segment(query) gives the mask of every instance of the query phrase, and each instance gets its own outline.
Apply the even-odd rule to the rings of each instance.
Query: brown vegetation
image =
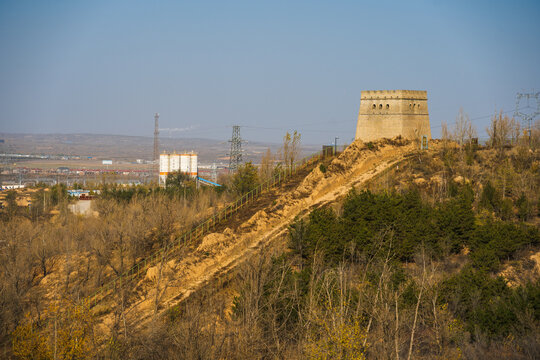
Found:
[[[519,339],[500,340],[466,329],[451,300],[440,300],[446,296],[440,284],[470,263],[466,248],[452,247],[451,240],[437,252],[423,242],[399,255],[403,246],[394,227],[386,226],[369,238],[371,253],[351,243],[330,258],[325,248],[331,236],[324,232],[316,248],[307,248],[304,219],[313,209],[334,207],[337,213],[325,212],[331,218],[343,212],[341,203],[351,188],[367,188],[384,193],[417,191],[421,200],[433,207],[448,203],[468,185],[473,189],[472,206],[481,225],[490,220],[537,224],[538,204],[538,152],[518,139],[516,147],[507,148],[494,141],[489,149],[472,147],[473,128],[463,115],[466,133],[459,147],[449,140],[434,141],[431,152],[418,152],[408,142],[398,139],[366,144],[355,142],[338,158],[325,160],[324,172],[315,164],[279,189],[270,191],[197,243],[187,245],[173,260],[164,257],[135,284],[118,283],[113,300],[89,310],[78,301],[152,252],[170,244],[179,233],[218,210],[231,195],[205,192],[189,197],[157,193],[133,196],[127,200],[101,199],[96,201],[97,217],[81,217],[68,213],[65,202],[59,201],[57,215],[12,213],[5,217],[0,228],[0,324],[5,357],[77,358],[86,357],[148,359],[179,358],[374,358],[378,359],[445,358],[484,358],[489,355],[501,358],[532,358],[539,353],[537,323],[529,318],[518,319],[520,325],[530,322],[531,332]],[[271,164],[258,172],[261,179],[273,171]],[[287,167],[295,150],[288,147]],[[11,350],[6,349],[11,339],[15,342]]]
[[[191,200],[171,198],[165,194],[136,197],[126,203],[111,199],[94,200],[95,210],[99,212],[99,217],[85,217],[73,215],[67,210],[67,203],[61,204],[59,214],[51,216],[46,214],[33,220],[23,212],[8,216],[0,227],[0,263],[1,305],[0,320],[2,324],[1,335],[4,344],[15,327],[26,316],[39,320],[49,307],[57,307],[64,302],[75,302],[84,298],[111,277],[122,273],[150,251],[167,245],[177,233],[189,227],[206,215],[211,207],[218,206],[221,201],[220,196],[212,192],[205,192]],[[124,306],[125,299],[121,299],[120,308]]]

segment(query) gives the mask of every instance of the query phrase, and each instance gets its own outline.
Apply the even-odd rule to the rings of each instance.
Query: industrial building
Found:
[[[178,171],[182,172],[189,175],[194,178],[196,178],[198,174],[198,161],[197,154],[193,153],[178,154],[174,153],[164,153],[160,154],[159,165],[159,185],[165,185],[168,174]]]

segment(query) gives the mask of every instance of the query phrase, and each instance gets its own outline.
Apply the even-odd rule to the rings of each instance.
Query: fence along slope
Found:
[[[302,160],[300,168],[296,166],[282,171],[266,181],[260,184],[255,188],[237,199],[231,204],[227,206],[216,214],[208,218],[203,222],[187,231],[176,239],[177,240],[156,251],[150,256],[139,261],[122,274],[112,279],[102,286],[94,293],[83,300],[90,309],[94,307],[117,289],[117,284],[123,285],[128,282],[138,278],[146,272],[151,267],[163,260],[168,260],[171,255],[183,246],[199,239],[204,235],[208,234],[216,225],[229,218],[245,206],[248,202],[252,202],[264,192],[275,186],[280,185],[284,180],[289,178],[303,168],[320,157],[320,153],[316,153]]]

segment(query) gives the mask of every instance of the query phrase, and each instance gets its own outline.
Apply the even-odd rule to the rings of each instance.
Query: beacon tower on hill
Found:
[[[382,138],[393,138],[399,135],[407,139],[416,140],[420,140],[424,136],[431,140],[431,134],[428,110],[427,97],[427,91],[405,90],[370,90],[372,91],[361,91],[361,100],[355,139],[360,139],[365,142],[373,141]]]

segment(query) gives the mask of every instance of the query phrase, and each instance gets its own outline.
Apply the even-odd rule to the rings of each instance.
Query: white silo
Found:
[[[190,172],[190,154],[181,154],[180,157],[180,171],[187,174],[188,173]]]
[[[180,155],[175,153],[170,155],[170,172],[174,172],[179,170],[180,168]]]
[[[160,164],[159,177],[159,183],[161,184],[165,184],[167,176],[170,171],[170,155],[168,154],[160,154],[160,159],[159,166]]]
[[[169,171],[169,165],[170,155],[168,154],[160,154],[160,173],[168,173]]]
[[[192,154],[194,153],[190,154],[190,171],[189,173],[192,177],[196,177],[198,174],[198,163],[197,154]]]

